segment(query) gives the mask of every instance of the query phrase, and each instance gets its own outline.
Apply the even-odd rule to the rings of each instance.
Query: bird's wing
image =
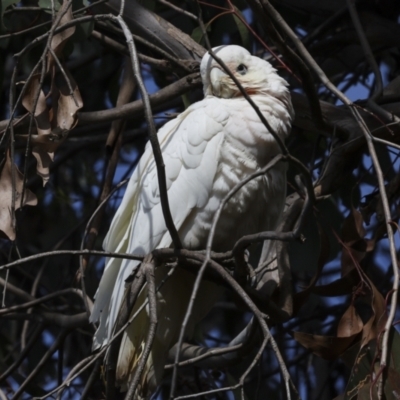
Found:
[[[166,124],[158,133],[166,171],[168,197],[173,220],[178,231],[193,209],[204,207],[210,197],[214,178],[217,170],[219,147],[224,136],[224,128],[230,112],[224,107],[218,107],[218,99],[207,98],[190,107],[174,120]],[[166,227],[161,207],[156,167],[151,147],[148,146],[132,176],[121,204],[116,214],[104,243],[104,247],[107,251],[122,252],[144,255],[156,248],[168,247],[171,243],[171,238]],[[104,344],[110,336],[117,316],[124,292],[125,281],[139,263],[129,260],[109,259],[98,290],[91,320],[96,321],[100,319],[100,325],[95,338],[94,348]],[[102,319],[101,314],[104,309],[106,313]]]

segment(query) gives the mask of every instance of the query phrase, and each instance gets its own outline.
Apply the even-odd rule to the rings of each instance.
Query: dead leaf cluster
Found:
[[[48,182],[50,175],[50,166],[54,159],[54,153],[66,138],[70,130],[77,126],[77,112],[83,105],[81,96],[76,82],[66,67],[61,64],[63,50],[67,42],[75,32],[74,26],[53,35],[41,60],[42,70],[39,74],[39,63],[34,73],[23,86],[21,103],[28,113],[20,119],[29,117],[33,119],[35,129],[25,128],[26,132],[19,135],[19,139],[25,140],[31,148],[32,153],[36,160],[36,172],[42,179],[44,186]],[[37,205],[36,197],[32,192],[25,188],[25,178],[16,165],[12,163],[8,152],[2,169],[0,181],[0,230],[11,240],[15,240],[15,210],[25,205]],[[71,2],[64,1],[55,18],[55,22],[59,21],[58,25],[53,25],[54,29],[70,22],[73,18]],[[46,94],[43,86],[46,79],[50,81],[50,88]],[[11,147],[15,143],[10,143]]]
[[[334,297],[346,295],[350,298],[350,303],[338,322],[336,336],[330,336],[311,334],[303,332],[294,332],[294,337],[297,341],[316,355],[328,360],[342,359],[352,370],[343,399],[369,399],[371,386],[376,384],[377,376],[382,373],[379,362],[380,358],[381,342],[387,319],[386,300],[362,268],[362,260],[375,248],[376,238],[370,239],[365,238],[366,232],[363,218],[360,212],[354,209],[344,221],[341,237],[336,236],[342,246],[341,267],[341,278],[326,285],[315,285],[323,268],[318,268],[317,272],[308,288],[296,294],[298,308],[311,293],[324,297]],[[391,364],[396,360],[396,366],[389,366],[389,374],[393,379],[389,381],[389,387],[385,385],[385,391],[395,391],[399,395],[398,385],[390,382],[400,382],[400,373],[399,354],[396,346],[390,346],[390,352]],[[393,327],[391,334],[394,342],[400,345],[400,336]],[[321,246],[320,261],[326,251],[326,245]],[[321,241],[326,243],[326,238],[321,234]]]

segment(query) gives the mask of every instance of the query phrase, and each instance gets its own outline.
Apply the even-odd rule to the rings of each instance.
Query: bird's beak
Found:
[[[218,97],[222,97],[222,90],[223,92],[222,85],[224,78],[228,75],[222,70],[221,70],[219,66],[213,66],[210,72],[210,81],[212,89],[213,94]]]

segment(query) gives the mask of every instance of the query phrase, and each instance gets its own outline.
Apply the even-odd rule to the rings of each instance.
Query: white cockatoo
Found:
[[[233,81],[218,63],[208,53],[203,57],[200,68],[205,99],[192,105],[160,129],[158,135],[165,165],[168,195],[171,213],[184,248],[193,249],[204,249],[214,215],[223,198],[236,184],[264,166],[280,152],[279,146]],[[156,167],[151,146],[147,146],[131,178],[123,199],[104,242],[105,251],[146,255],[156,248],[170,247],[173,241],[166,227],[161,207]],[[266,174],[247,183],[224,207],[217,226],[213,243],[213,251],[229,251],[239,238],[248,234],[275,229],[283,211],[286,192],[286,165],[279,163]],[[219,46],[214,50],[239,81],[263,114],[274,131],[283,141],[290,132],[293,110],[286,82],[267,61],[252,55],[244,48],[235,45]],[[141,394],[136,398],[148,398],[160,383],[168,351],[177,341],[196,276],[178,267],[157,294],[157,314],[158,322],[154,344],[141,380]],[[94,339],[94,349],[106,345],[111,337],[124,294],[125,281],[140,264],[136,261],[110,258],[107,262],[99,287],[91,317],[92,322],[100,321]],[[132,377],[144,346],[149,322],[148,313],[145,306],[123,334],[117,366],[117,382],[125,388]],[[218,286],[204,281],[197,297],[187,332],[208,312],[217,298]],[[156,268],[156,285],[164,278],[168,270],[163,266]],[[133,314],[146,299],[145,288],[136,305]]]

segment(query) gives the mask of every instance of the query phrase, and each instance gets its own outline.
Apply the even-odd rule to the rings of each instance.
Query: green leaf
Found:
[[[202,31],[200,27],[198,25],[192,32],[191,36],[193,40],[200,44],[203,42],[204,42],[204,36]],[[206,26],[206,31],[209,32],[211,31],[211,25],[207,25],[209,26]]]
[[[51,13],[52,11],[52,0],[39,0],[38,5],[41,8],[46,12]],[[56,12],[60,9],[61,5],[61,2],[56,0],[55,2],[54,0],[54,8]]]
[[[203,37],[203,34],[201,29],[198,25],[198,27],[194,28],[191,35],[192,39],[198,43],[200,43]]]
[[[232,15],[237,27],[238,31],[240,35],[243,47],[244,47],[248,49],[250,48],[250,38],[249,31],[247,27],[237,15],[233,14]],[[240,10],[235,7],[235,11],[239,14],[240,14],[243,19],[244,21],[245,19],[240,11]]]

